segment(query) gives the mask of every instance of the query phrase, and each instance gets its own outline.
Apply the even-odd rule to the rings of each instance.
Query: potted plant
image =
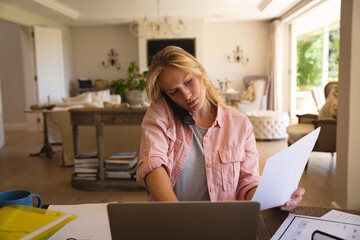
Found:
[[[139,67],[136,63],[136,61],[132,61],[129,66],[127,70],[127,78],[122,80],[122,78],[115,80],[111,81],[110,86],[115,89],[117,93],[123,96],[125,95],[126,100],[130,105],[130,106],[134,108],[141,107],[142,101],[143,103],[144,90],[146,86],[146,77],[148,72],[146,70],[142,73],[139,72]]]

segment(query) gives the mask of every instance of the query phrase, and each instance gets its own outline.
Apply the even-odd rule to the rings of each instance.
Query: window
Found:
[[[297,91],[308,91],[315,87],[322,86],[322,63],[323,35],[321,29],[310,33],[308,33],[298,36],[297,41]]]
[[[311,90],[322,85],[322,68],[323,58],[322,54],[323,50],[323,37],[322,28],[314,31],[297,36],[297,63],[296,86],[296,114],[312,113],[316,113],[317,110],[315,104],[312,97]]]
[[[295,55],[291,58],[297,63],[292,65],[293,70],[292,81],[292,95],[291,110],[292,114],[301,114],[310,113],[317,114],[318,110],[322,106],[316,106],[312,92],[323,93],[324,86],[329,82],[338,81],[339,46],[340,34],[340,26],[339,22],[340,16],[340,1],[334,0],[328,0],[317,6],[300,16],[291,23],[292,27],[293,49],[291,52]]]
[[[328,82],[336,82],[338,81],[339,67],[339,61],[340,33],[340,29],[339,22],[335,23],[337,24],[333,24],[330,26],[329,37],[329,65],[328,78]]]

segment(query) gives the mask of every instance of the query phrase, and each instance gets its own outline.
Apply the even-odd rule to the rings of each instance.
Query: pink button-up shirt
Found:
[[[256,147],[256,141],[253,132],[251,123],[245,115],[239,112],[221,107],[218,107],[217,116],[213,124],[208,130],[203,140],[206,175],[208,190],[211,201],[217,201],[244,200],[247,192],[252,188],[258,186],[260,179],[259,172],[258,153]],[[137,181],[145,186],[145,176],[155,169],[164,166],[170,178],[171,185],[174,186],[188,158],[192,144],[193,134],[192,130],[188,125],[184,124],[176,117],[164,98],[162,98],[157,104],[152,103],[148,109],[142,123],[142,134],[137,173]]]

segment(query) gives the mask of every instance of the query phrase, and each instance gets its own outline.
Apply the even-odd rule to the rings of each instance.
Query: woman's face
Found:
[[[191,112],[198,111],[204,107],[206,100],[205,96],[206,92],[205,89],[198,78],[194,74],[186,72],[178,68],[173,67],[169,67],[162,71],[158,78],[159,84],[166,94],[176,103],[181,107]]]

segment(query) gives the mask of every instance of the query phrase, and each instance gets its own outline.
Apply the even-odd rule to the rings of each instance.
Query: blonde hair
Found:
[[[226,107],[223,96],[219,95],[218,90],[208,76],[205,69],[197,59],[187,52],[180,47],[172,46],[168,46],[163,49],[153,56],[152,62],[148,70],[146,91],[149,99],[153,102],[157,102],[161,98],[163,90],[161,88],[157,80],[160,74],[164,70],[169,67],[175,67],[197,76],[197,77],[206,89],[206,97],[209,102],[216,106],[221,106]]]

